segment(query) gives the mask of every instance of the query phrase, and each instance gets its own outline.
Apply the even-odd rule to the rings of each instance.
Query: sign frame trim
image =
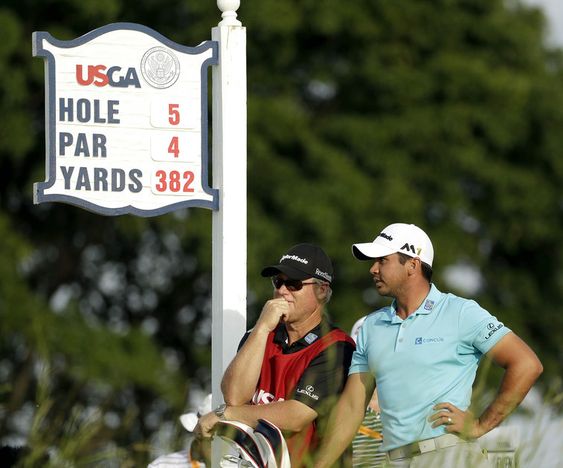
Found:
[[[44,58],[45,68],[45,92],[46,100],[45,111],[46,181],[34,183],[33,198],[34,204],[45,202],[61,202],[76,206],[102,215],[111,216],[131,214],[143,217],[158,216],[181,208],[198,207],[214,210],[219,210],[219,190],[210,187],[208,177],[209,154],[208,125],[208,68],[219,63],[219,49],[217,41],[207,40],[194,47],[184,46],[169,39],[151,28],[135,23],[119,22],[103,26],[72,40],[61,40],[54,38],[49,32],[37,31],[32,33],[32,56]],[[202,62],[200,71],[201,81],[201,178],[203,191],[212,197],[211,201],[198,199],[181,201],[158,208],[146,210],[128,205],[115,208],[105,207],[71,195],[59,194],[45,194],[44,191],[54,185],[56,180],[56,160],[55,147],[56,127],[56,60],[51,52],[43,48],[43,40],[59,48],[71,48],[83,45],[102,35],[117,30],[128,30],[144,33],[175,51],[191,55],[198,55],[211,48],[212,52],[211,57]]]

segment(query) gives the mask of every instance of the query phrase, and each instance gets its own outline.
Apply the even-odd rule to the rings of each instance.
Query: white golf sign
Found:
[[[208,186],[207,91],[208,66],[217,64],[218,44],[213,41],[206,41],[196,47],[186,47],[171,41],[150,28],[133,23],[115,23],[97,29],[74,40],[60,41],[45,32],[33,33],[33,55],[45,58],[46,67],[46,181],[34,184],[34,202],[65,202],[105,215],[134,214],[140,216],[153,216],[184,207],[218,208],[218,193]]]

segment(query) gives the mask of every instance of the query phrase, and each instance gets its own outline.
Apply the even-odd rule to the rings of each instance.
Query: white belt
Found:
[[[419,441],[391,450],[387,452],[390,460],[394,460],[404,458],[409,458],[413,456],[437,450],[438,449],[453,446],[464,441],[464,440],[453,434],[446,434],[433,438]]]

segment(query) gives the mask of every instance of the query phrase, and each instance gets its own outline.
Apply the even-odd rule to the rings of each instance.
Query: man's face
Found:
[[[301,281],[302,286],[300,290],[295,290],[291,283],[287,284],[283,284],[280,288],[274,288],[274,298],[284,298],[288,304],[289,308],[286,320],[287,323],[294,323],[306,320],[315,310],[321,306],[316,294],[316,288],[323,287],[317,285],[312,277]],[[287,275],[281,273],[275,277],[284,280],[288,279]]]
[[[400,292],[408,277],[407,270],[408,266],[408,262],[401,264],[399,255],[395,253],[384,257],[375,258],[372,266],[369,271],[372,275],[378,293],[383,296],[394,297]]]

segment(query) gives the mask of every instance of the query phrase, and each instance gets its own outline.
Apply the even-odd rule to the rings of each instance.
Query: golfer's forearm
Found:
[[[322,449],[318,451],[313,468],[329,468],[335,463],[350,444],[351,443],[356,431],[352,431],[351,433],[347,432],[347,434],[337,435],[336,438],[330,437],[331,444],[325,446],[323,443]]]
[[[346,405],[341,404],[336,406],[331,415],[327,429],[323,436],[322,443],[315,458],[314,468],[328,468],[337,460],[350,444],[355,436],[364,416],[364,410],[353,409]]]
[[[259,419],[265,419],[277,426],[281,431],[297,432],[301,431],[317,417],[317,413],[306,405],[295,400],[288,400],[273,402],[269,404],[236,406],[232,407],[228,406],[225,412],[225,418],[242,422],[252,427],[256,427]]]
[[[221,388],[225,401],[228,405],[239,406],[250,402],[256,389],[261,370],[264,353],[266,345],[267,334],[252,331],[241,350],[237,354],[226,370],[221,383]]]
[[[494,400],[485,410],[479,418],[479,425],[483,435],[499,425],[519,405],[541,373],[543,369],[539,360],[531,360],[528,362],[522,362],[507,368],[498,392]]]

